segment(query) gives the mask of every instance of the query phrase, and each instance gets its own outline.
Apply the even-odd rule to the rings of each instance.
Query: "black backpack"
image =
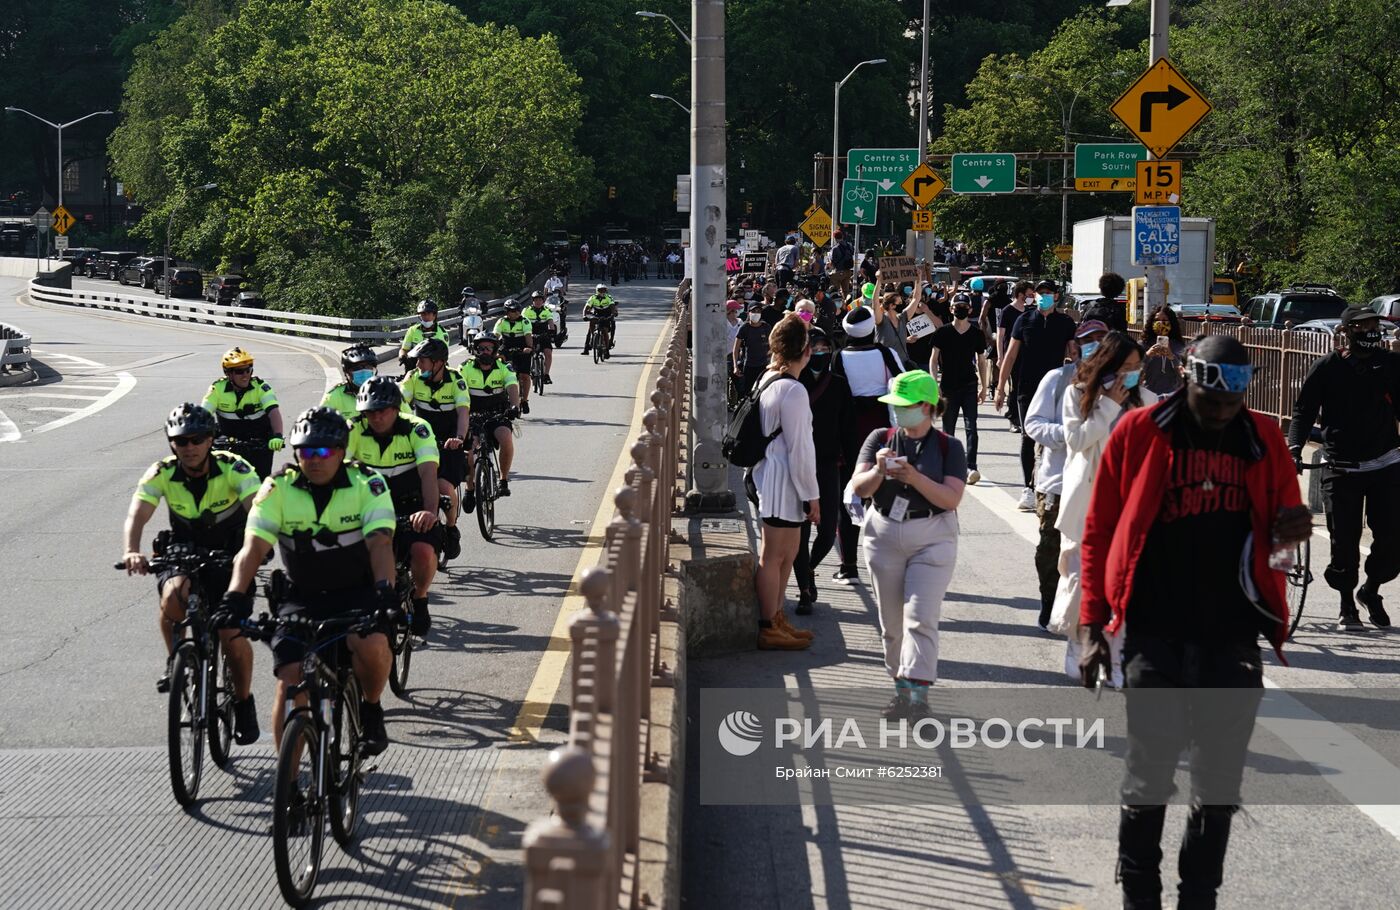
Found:
[[[757,406],[761,393],[780,379],[795,381],[791,376],[780,374],[755,387],[737,408],[731,418],[721,443],[722,454],[732,465],[750,469],[765,457],[768,446],[783,431],[781,426],[770,435],[763,434],[761,422],[761,413]]]

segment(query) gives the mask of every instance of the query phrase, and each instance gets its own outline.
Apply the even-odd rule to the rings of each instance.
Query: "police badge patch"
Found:
[[[368,486],[371,493],[376,496],[383,495],[387,490],[386,481],[378,474],[370,478]]]

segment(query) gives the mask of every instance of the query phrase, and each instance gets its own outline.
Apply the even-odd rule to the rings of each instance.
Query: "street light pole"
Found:
[[[687,107],[672,96],[655,93],[650,93],[649,97],[653,99],[664,100],[670,101],[678,106],[688,115],[691,113],[691,109]]]
[[[725,104],[725,0],[694,0],[692,5],[691,206],[690,220],[693,263],[691,295],[692,342],[690,486],[685,497],[688,512],[731,512],[735,506],[735,496],[728,483],[729,466],[720,448],[727,421],[726,322],[723,317],[726,294],[725,255],[727,186]]]
[[[164,256],[162,270],[165,287],[165,297],[168,302],[171,296],[171,289],[170,274],[171,270],[170,253],[170,236],[173,230],[173,217],[176,206],[172,204],[168,217],[167,230],[164,240]],[[209,191],[217,188],[217,183],[208,183],[197,188],[203,191]]]
[[[57,130],[58,153],[57,192],[56,196],[58,208],[63,206],[63,183],[64,179],[63,148],[63,129],[95,116],[113,114],[110,110],[96,111],[85,115],[74,120],[63,123],[55,123],[22,108],[7,106],[4,110],[24,114]]]
[[[640,17],[649,18],[662,18],[669,22],[686,42],[688,44],[693,46],[693,43],[689,35],[668,15],[656,12],[639,10],[634,14]]]
[[[920,90],[918,130],[917,144],[918,148],[918,159],[920,166],[927,162],[928,132],[928,100],[930,0],[924,0],[923,12]],[[921,262],[925,260],[927,253],[923,231],[915,232],[915,260]]]
[[[835,83],[834,94],[832,171],[831,180],[831,215],[834,226],[838,225],[840,212],[838,190],[840,181],[837,162],[839,157],[839,127],[840,93],[842,88],[862,66],[881,64],[887,62],[883,57],[859,62],[842,80]]]

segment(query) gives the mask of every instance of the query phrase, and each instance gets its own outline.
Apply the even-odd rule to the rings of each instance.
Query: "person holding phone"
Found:
[[[1160,397],[1170,394],[1185,385],[1182,370],[1185,360],[1187,343],[1183,336],[1177,314],[1168,306],[1161,306],[1152,315],[1143,331],[1142,344],[1146,351],[1143,378],[1143,384],[1151,391]]]
[[[856,495],[874,500],[863,527],[862,546],[872,576],[882,631],[886,670],[895,682],[896,694],[881,714],[888,720],[906,718],[913,722],[932,716],[927,691],[937,678],[938,632],[942,604],[956,563],[959,526],[956,511],[963,496],[968,469],[963,444],[933,427],[941,403],[937,381],[925,370],[916,370],[898,374],[882,401],[892,406],[898,427],[871,431],[859,455],[851,485]]]

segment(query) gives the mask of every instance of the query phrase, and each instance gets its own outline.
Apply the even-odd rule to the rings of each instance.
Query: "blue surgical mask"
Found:
[[[1133,370],[1135,371],[1125,372],[1121,376],[1123,387],[1130,390],[1137,386],[1139,382],[1141,374],[1141,370]]]
[[[1037,294],[1037,307],[1042,312],[1048,312],[1054,308],[1055,304],[1054,295],[1049,293]]]
[[[375,375],[374,369],[361,369],[353,371],[350,375],[350,380],[355,386],[359,386],[365,383]]]
[[[428,369],[426,370],[419,370],[419,376],[424,380],[431,380],[434,374],[434,370]]]
[[[1081,359],[1087,359],[1093,355],[1100,345],[1100,341],[1091,341],[1081,343],[1080,348],[1080,353]]]

